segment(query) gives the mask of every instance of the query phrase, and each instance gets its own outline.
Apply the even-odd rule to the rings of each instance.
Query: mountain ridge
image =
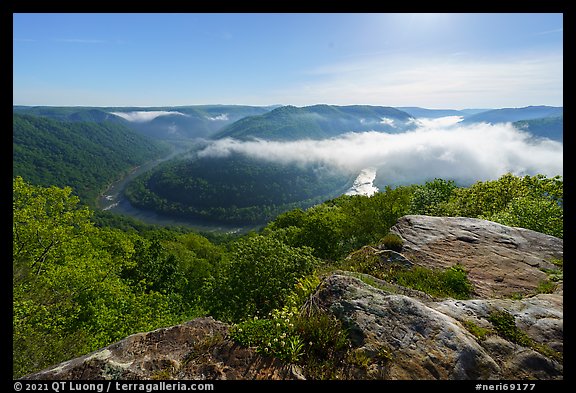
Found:
[[[323,104],[313,105],[314,106],[298,107],[289,105],[278,108],[259,116],[246,117],[226,127],[214,135],[215,139],[220,139],[229,137],[242,140],[257,138],[273,140],[291,140],[300,138],[321,139],[333,137],[346,132],[359,131],[375,131],[398,132],[414,128],[410,121],[414,118],[407,113],[392,107],[361,105],[338,106]]]
[[[537,106],[530,106],[518,108],[501,108],[475,114],[464,118],[463,123],[485,122],[495,124],[493,123],[522,121],[548,117],[555,117],[563,115],[563,107],[559,107],[541,105]]]

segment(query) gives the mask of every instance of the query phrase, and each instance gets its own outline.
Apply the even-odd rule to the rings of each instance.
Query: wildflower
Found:
[[[241,333],[243,331],[242,328],[238,328],[238,332]]]

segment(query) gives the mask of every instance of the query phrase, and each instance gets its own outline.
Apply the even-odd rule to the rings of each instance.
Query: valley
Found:
[[[163,226],[180,226],[192,228],[198,231],[205,232],[242,233],[257,228],[257,226],[251,225],[228,225],[221,223],[199,218],[186,218],[166,215],[147,209],[138,208],[132,205],[128,199],[124,195],[126,187],[136,178],[153,169],[162,163],[168,161],[188,150],[180,151],[174,146],[174,150],[170,154],[163,158],[151,161],[137,167],[132,171],[110,185],[100,196],[97,203],[97,207],[102,210],[117,214],[128,216],[147,224]]]
[[[462,154],[429,140],[427,148],[418,148],[427,130],[446,129],[446,138],[471,132],[474,127],[502,127],[482,122],[494,120],[512,122],[519,131],[541,138],[562,142],[562,108],[548,107],[507,108],[498,110],[435,110],[413,107],[340,106],[318,105],[307,107],[261,107],[206,105],[188,107],[118,108],[14,107],[16,131],[14,174],[37,179],[28,160],[34,155],[62,157],[60,150],[75,151],[77,141],[59,141],[60,147],[54,152],[50,144],[31,144],[32,136],[47,127],[71,130],[83,139],[88,127],[112,127],[129,134],[120,138],[143,139],[157,150],[154,155],[136,156],[124,145],[125,157],[135,156],[131,168],[107,172],[107,178],[116,177],[116,181],[104,183],[90,176],[91,191],[75,175],[57,185],[71,184],[81,196],[95,195],[94,184],[99,184],[99,198],[84,201],[106,212],[128,216],[148,224],[184,226],[210,232],[244,232],[261,226],[279,214],[294,208],[306,208],[341,195],[371,195],[389,184],[397,185],[430,180],[426,167],[436,168],[436,172],[448,171],[459,184],[467,185],[474,176],[459,175],[450,158]],[[420,135],[412,147],[401,140]],[[78,171],[88,174],[99,167],[89,165]],[[56,168],[50,176],[59,177],[71,171],[67,169],[61,175]],[[62,161],[61,168],[69,168],[69,159]],[[399,158],[393,152],[403,150],[405,155]],[[456,133],[450,130],[459,127],[463,130]],[[426,150],[438,150],[430,156]],[[44,166],[55,167],[53,162]]]
[[[317,389],[325,379],[329,389],[365,387],[383,391],[398,388],[396,381],[441,381],[493,388],[543,385],[564,392],[563,267],[564,208],[563,7],[547,4],[540,11],[507,13],[232,12],[215,3],[216,12],[83,12],[15,2],[6,25],[12,27],[12,206],[11,267],[7,337],[14,391],[65,389],[179,390],[236,388],[267,392],[279,387],[271,380],[299,380],[297,388]]]
[[[311,109],[268,109],[258,116],[243,108],[245,117],[206,136],[206,128],[199,130],[171,122],[170,118],[187,121],[189,117],[156,107],[146,111],[130,109],[111,122],[112,110],[59,108],[17,108],[14,115],[13,226],[14,310],[14,374],[17,378],[101,348],[132,334],[180,324],[208,315],[233,326],[257,316],[265,323],[272,323],[269,315],[298,297],[294,284],[316,286],[324,272],[345,271],[413,293],[404,285],[452,297],[454,288],[472,288],[467,281],[432,285],[426,275],[466,280],[466,271],[453,266],[444,271],[423,266],[400,269],[395,276],[367,253],[377,243],[399,248],[389,231],[403,218],[412,215],[474,217],[537,231],[559,239],[563,238],[562,142],[530,134],[530,129],[557,136],[548,126],[562,125],[556,118],[528,119],[519,130],[513,125],[476,123],[462,127],[453,112],[441,112],[437,118],[415,118],[388,108],[315,106]],[[562,283],[561,259],[548,263],[539,283],[532,283],[531,293],[555,291]],[[498,154],[502,163],[509,156],[514,159],[507,168],[519,173],[502,173],[502,168],[487,166],[483,152]],[[207,122],[228,120],[217,107]],[[328,330],[341,326],[334,316],[325,316]],[[310,378],[326,378],[299,361]],[[548,348],[544,354],[554,361],[562,355]],[[383,127],[382,131],[365,130],[370,121]],[[305,358],[312,362],[320,349],[310,349]],[[285,121],[302,129],[275,127]],[[383,113],[399,115],[396,120],[383,120]],[[158,118],[164,122],[158,129],[149,124]],[[244,344],[244,335],[234,335],[235,343]],[[470,271],[478,291],[483,286]],[[535,161],[537,169],[523,173]],[[282,351],[272,354],[285,360]],[[234,137],[220,132],[234,130]],[[264,129],[271,139],[262,139]],[[312,323],[300,318],[297,323]],[[466,148],[472,142],[476,150]]]

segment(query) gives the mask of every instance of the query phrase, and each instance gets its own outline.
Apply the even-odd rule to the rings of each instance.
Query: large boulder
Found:
[[[390,231],[400,236],[404,242],[402,254],[414,263],[431,268],[446,268],[460,263],[468,273],[469,280],[474,284],[476,297],[486,298],[520,296],[536,293],[539,284],[547,279],[546,269],[552,270],[557,267],[551,261],[563,258],[563,240],[558,238],[522,228],[515,228],[484,220],[464,217],[436,217],[417,215],[402,216]]]
[[[227,339],[229,325],[210,318],[198,318],[186,323],[145,333],[134,334],[116,343],[87,355],[71,360],[27,376],[23,379],[69,380],[76,379],[88,380],[115,379],[131,380],[170,379],[188,380],[269,379],[303,379],[297,367],[285,364],[279,360],[260,356],[253,349],[242,347]]]
[[[519,300],[488,300],[480,299],[465,301],[446,300],[442,302],[428,302],[422,297],[416,298],[376,288],[347,273],[343,272],[328,277],[322,282],[315,296],[316,304],[337,316],[349,330],[353,346],[374,357],[383,352],[389,354],[389,361],[383,364],[376,374],[388,379],[562,379],[563,367],[561,361],[563,326],[562,302],[559,295],[545,295]],[[497,311],[509,312],[516,317],[517,327],[520,331],[526,331],[531,340],[530,344],[521,345],[499,334],[490,321],[490,314]],[[470,331],[470,322],[488,332],[486,337],[479,338]]]

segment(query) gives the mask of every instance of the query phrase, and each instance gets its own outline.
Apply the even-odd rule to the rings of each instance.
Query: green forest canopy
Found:
[[[163,228],[129,231],[93,224],[93,210],[81,205],[71,188],[45,187],[30,184],[20,177],[14,177],[13,184],[13,377],[17,378],[29,373],[100,348],[134,333],[172,325],[206,314],[228,322],[238,322],[279,309],[292,296],[295,285],[305,277],[342,266],[345,257],[352,251],[381,239],[402,215],[409,214],[462,215],[478,217],[536,230],[559,237],[563,236],[563,182],[561,177],[548,178],[542,175],[519,177],[508,174],[495,181],[478,182],[467,188],[456,187],[452,181],[436,179],[425,184],[387,188],[371,197],[359,196],[342,196],[305,210],[297,209],[281,214],[261,231],[219,243],[213,242],[198,234]],[[259,284],[265,275],[268,285]]]
[[[110,183],[134,167],[147,161],[167,154],[168,148],[138,134],[121,124],[106,122],[101,123],[60,121],[47,118],[27,115],[13,114],[13,176],[21,176],[34,184],[43,185],[71,186],[76,194],[80,196],[83,202],[93,205],[99,193]]]

